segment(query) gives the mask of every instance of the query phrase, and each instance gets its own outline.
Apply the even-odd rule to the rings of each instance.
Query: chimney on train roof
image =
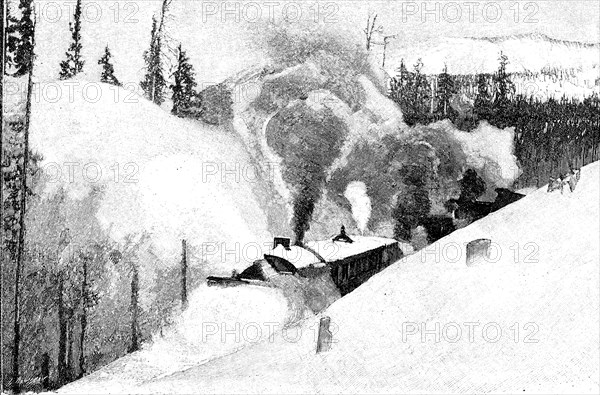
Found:
[[[343,224],[341,227],[340,234],[334,237],[332,241],[335,242],[337,241],[349,243],[353,243],[353,241],[346,233],[345,227]]]
[[[280,237],[274,237],[273,249],[275,249],[278,245],[282,245],[286,250],[290,250],[291,240],[290,238]]]

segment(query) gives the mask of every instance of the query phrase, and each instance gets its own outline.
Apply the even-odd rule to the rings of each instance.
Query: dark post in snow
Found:
[[[183,309],[187,308],[188,304],[187,291],[187,253],[186,242],[185,238],[182,242],[182,250],[181,273],[181,295],[182,307]]]
[[[329,328],[331,320],[329,316],[324,316],[326,317],[321,317],[319,327],[316,352],[319,353],[329,351],[331,347],[332,339],[332,334]]]

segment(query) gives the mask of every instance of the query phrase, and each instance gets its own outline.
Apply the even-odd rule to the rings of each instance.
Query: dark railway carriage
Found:
[[[366,281],[372,276],[391,264],[400,259],[403,255],[396,241],[363,252],[333,261],[328,262],[331,272],[332,278],[342,295],[349,293]]]
[[[330,240],[307,242],[304,246],[290,245],[289,239],[281,238],[276,238],[272,249],[264,254],[264,258],[257,261],[242,273],[231,278],[209,278],[209,285],[231,286],[245,283],[268,282],[273,275],[296,275],[309,278],[329,274],[342,295],[347,294],[369,279],[370,277],[401,258],[403,254],[396,240],[378,237],[347,235],[343,226],[341,233]]]
[[[285,248],[281,245],[277,245],[272,254],[288,261],[298,269],[299,275],[309,277],[316,271],[329,270],[332,279],[343,296],[350,292],[367,280],[373,275],[401,258],[403,254],[396,240],[378,237],[347,235],[343,226],[341,233],[335,237],[329,240],[307,242],[304,246],[289,246]]]

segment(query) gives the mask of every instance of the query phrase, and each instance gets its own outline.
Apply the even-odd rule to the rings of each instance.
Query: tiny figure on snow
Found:
[[[580,178],[581,169],[574,169],[570,167],[570,171],[556,178],[550,177],[548,188],[547,192],[552,192],[556,190],[560,190],[562,195],[565,185],[569,185],[570,192],[574,192],[577,184]]]

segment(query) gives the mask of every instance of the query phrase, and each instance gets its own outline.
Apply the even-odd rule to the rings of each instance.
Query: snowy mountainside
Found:
[[[598,258],[600,251],[597,236],[599,232],[600,162],[583,167],[581,179],[574,193],[548,193],[542,188],[513,204],[454,233],[379,273],[352,293],[333,304],[324,314],[331,317],[334,340],[330,352],[315,354],[315,317],[286,337],[276,337],[274,342],[260,344],[237,353],[147,384],[134,390],[140,393],[176,392],[189,393],[200,387],[206,392],[278,393],[282,387],[300,393],[340,391],[354,393],[396,392],[399,387],[406,393],[440,392],[548,393],[559,389],[568,393],[597,393],[599,388]],[[465,263],[464,247],[467,242],[483,237],[492,239],[497,248],[486,264],[468,267]],[[87,392],[93,385],[82,380],[62,389],[66,393]],[[102,390],[120,392],[107,381]]]
[[[402,58],[409,69],[421,58],[424,65],[424,72],[428,74],[438,74],[447,66],[450,74],[463,74],[494,73],[498,67],[498,59],[501,52],[508,57],[509,63],[506,69],[512,73],[521,73],[512,78],[518,93],[529,95],[543,99],[552,97],[559,98],[563,95],[580,99],[595,93],[600,94],[600,43],[585,43],[557,40],[542,34],[528,34],[498,37],[450,37],[424,42],[406,47],[390,48],[386,70],[391,76],[395,75]],[[533,73],[542,75],[526,76]]]
[[[600,43],[582,43],[557,40],[542,34],[525,34],[519,35],[496,37],[452,37],[426,42],[411,48],[390,48],[390,60],[387,71],[393,74],[400,63],[400,59],[404,58],[407,65],[413,65],[419,57],[423,59],[425,73],[439,73],[447,63],[449,73],[458,74],[491,73],[498,69],[498,58],[501,51],[509,58],[508,72],[540,72],[545,68],[555,68],[564,70],[595,71],[595,78],[598,78]]]
[[[165,264],[178,261],[180,239],[187,239],[191,248],[200,251],[208,243],[230,242],[227,248],[234,249],[234,243],[241,245],[270,241],[272,232],[284,231],[285,224],[278,228],[276,203],[266,208],[262,203],[264,196],[274,195],[269,183],[260,172],[260,164],[253,162],[238,137],[222,129],[175,117],[125,89],[81,80],[56,83],[64,94],[73,88],[73,96],[62,94],[56,102],[35,99],[32,110],[31,147],[43,157],[41,165],[46,174],[43,195],[51,196],[59,187],[66,188],[69,197],[76,200],[85,197],[95,185],[103,187],[103,199],[96,216],[115,242],[120,243],[129,235],[149,233],[157,258]],[[227,257],[218,253],[205,260],[217,267],[227,264],[228,268],[242,269],[246,263],[239,255]],[[83,96],[90,86],[99,89],[98,100],[91,100]]]

